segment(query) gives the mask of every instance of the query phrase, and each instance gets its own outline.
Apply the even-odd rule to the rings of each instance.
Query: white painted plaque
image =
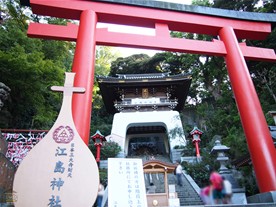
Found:
[[[108,158],[108,184],[109,188],[108,193],[108,203],[109,207],[147,207],[147,203],[145,186],[143,168],[141,159],[112,158]]]

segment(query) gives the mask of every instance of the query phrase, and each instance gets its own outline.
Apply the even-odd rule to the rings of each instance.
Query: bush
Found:
[[[194,180],[198,185],[201,188],[209,185],[209,176],[210,170],[205,165],[205,163],[201,163],[196,163],[192,164],[184,163],[184,169]]]
[[[121,147],[117,144],[119,143],[112,141],[108,141],[110,142],[104,142],[102,148],[101,146],[100,159],[103,160],[108,160],[106,159],[111,158],[116,157],[121,150]],[[95,157],[96,157],[96,146],[95,148],[94,144],[90,144],[89,147],[89,148]]]
[[[107,180],[108,178],[107,169],[99,169],[100,182],[106,187],[108,184]]]

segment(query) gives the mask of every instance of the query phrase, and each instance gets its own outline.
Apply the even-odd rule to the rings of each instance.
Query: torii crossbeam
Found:
[[[95,45],[119,46],[162,50],[198,54],[221,56],[225,58],[229,75],[248,145],[260,192],[276,191],[276,151],[255,89],[246,64],[245,60],[276,61],[276,56],[274,50],[270,49],[251,47],[237,41],[240,39],[255,39],[260,40],[266,38],[271,31],[271,22],[276,23],[276,15],[253,13],[229,11],[223,14],[224,10],[206,9],[195,7],[187,12],[188,5],[164,3],[148,0],[146,7],[140,4],[146,1],[127,0],[30,0],[30,3],[33,13],[61,18],[79,20],[79,26],[71,24],[64,26],[31,23],[29,27],[28,36],[33,37],[77,42],[72,71],[76,72],[75,87],[85,87],[87,94],[75,94],[73,98],[73,115],[76,127],[83,140],[88,144],[90,127],[92,95],[94,77]],[[98,22],[144,27],[155,29],[155,36],[151,36],[110,32],[106,29],[95,28]],[[203,34],[220,37],[212,42],[194,40],[170,38],[170,30]],[[198,12],[200,9],[206,12]]]

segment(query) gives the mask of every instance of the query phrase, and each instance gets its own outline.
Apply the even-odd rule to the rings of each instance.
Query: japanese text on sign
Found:
[[[109,206],[112,207],[128,206],[129,207],[146,207],[147,205],[144,178],[142,163],[142,159],[132,159],[108,158],[108,172],[109,190],[108,192]]]

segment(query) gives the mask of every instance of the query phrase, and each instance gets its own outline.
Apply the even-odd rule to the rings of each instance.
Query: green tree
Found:
[[[116,157],[121,150],[121,148],[118,143],[117,143],[113,141],[107,141],[109,142],[104,142],[101,148],[100,155],[101,156],[100,159],[103,160],[107,160],[108,158],[112,158]],[[92,142],[89,146],[90,149],[94,156],[95,158],[96,156],[97,150],[93,143]]]
[[[230,0],[226,1],[220,0],[216,0],[212,6],[212,7],[224,9],[240,11],[247,11],[251,12],[255,10],[254,9],[258,1],[254,0],[241,0],[243,1],[235,0]]]
[[[20,7],[17,1],[7,1],[3,10],[6,18],[2,23],[0,30],[0,81],[9,86],[11,90],[10,95],[10,99],[1,112],[0,118],[1,120],[1,128],[42,129],[47,129],[52,126],[57,115],[60,105],[60,95],[56,93],[51,92],[50,86],[55,85],[62,85],[64,78],[64,73],[68,64],[67,58],[72,56],[69,50],[71,47],[70,43],[64,42],[42,40],[29,38],[26,36],[27,22],[30,18],[23,14],[24,8]]]
[[[112,61],[109,75],[112,76],[116,76],[116,74],[133,74],[152,73],[157,71],[153,68],[152,68],[147,64],[150,58],[148,55],[144,54],[137,54],[124,58],[121,57],[116,59],[116,61]]]
[[[95,79],[94,83],[93,94],[93,106],[92,111],[91,126],[90,130],[91,134],[93,134],[98,130],[100,130],[103,134],[108,135],[110,134],[112,126],[112,123],[113,115],[108,113],[105,108],[104,105],[98,84],[96,80],[97,75],[98,76],[106,76],[109,74],[112,61],[115,61],[119,54],[116,52],[114,52],[113,48],[109,47],[102,46],[98,46],[96,49]]]

